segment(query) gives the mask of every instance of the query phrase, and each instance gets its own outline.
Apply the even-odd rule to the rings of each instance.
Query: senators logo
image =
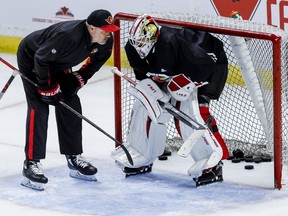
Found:
[[[218,15],[228,17],[230,17],[231,12],[234,11],[238,11],[241,15],[244,20],[250,20],[253,18],[254,14],[258,7],[261,1],[262,0],[210,0],[217,14]]]
[[[97,48],[96,48],[92,50],[91,53],[92,54],[96,53],[98,50]]]
[[[105,20],[108,24],[112,24],[113,23],[113,19],[112,16],[110,16],[106,19]]]

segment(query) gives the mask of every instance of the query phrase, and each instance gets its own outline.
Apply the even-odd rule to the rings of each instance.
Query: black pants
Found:
[[[28,160],[44,159],[46,155],[46,147],[48,124],[49,110],[49,106],[41,101],[37,88],[26,80],[22,78],[25,93],[28,107],[27,111],[26,126],[26,131],[25,154]],[[69,155],[76,154],[80,154],[83,152],[82,145],[82,119],[81,119],[61,105],[55,107],[55,111],[60,149],[60,153]],[[17,54],[19,70],[30,79],[36,83],[37,83],[36,76],[33,70],[33,61],[30,59],[25,57],[20,53]],[[77,111],[82,114],[81,102],[77,94],[65,99],[65,103]]]

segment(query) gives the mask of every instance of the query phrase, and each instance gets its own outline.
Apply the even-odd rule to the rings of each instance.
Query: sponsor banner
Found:
[[[253,17],[261,1],[262,0],[246,0],[248,1],[242,0],[210,0],[217,14],[222,16],[229,17],[233,11],[238,11],[241,15],[244,20],[252,20]]]
[[[219,15],[229,17],[232,11],[238,11],[241,15],[243,19],[275,26],[280,28],[288,32],[288,0],[265,0],[267,1],[261,0],[210,0],[211,3],[216,14]]]
[[[21,37],[34,30],[44,28],[54,23],[75,19],[84,19],[94,10],[104,8],[110,11],[114,15],[118,12],[136,13],[162,12],[193,13],[208,14],[214,16],[230,16],[232,11],[239,11],[243,19],[266,24],[277,26],[285,30],[288,29],[286,25],[288,22],[288,0],[198,0],[181,0],[180,3],[174,0],[165,0],[165,5],[162,0],[158,1],[152,0],[146,0],[136,5],[134,0],[97,0],[97,5],[94,0],[77,1],[67,0],[27,0],[23,1],[15,0],[10,0],[5,3],[5,7],[1,7],[0,20],[0,35],[19,36]]]

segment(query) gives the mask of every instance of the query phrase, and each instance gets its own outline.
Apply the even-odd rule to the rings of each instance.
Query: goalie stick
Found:
[[[168,112],[173,116],[184,123],[185,124],[194,129],[192,134],[189,137],[183,144],[178,151],[178,155],[183,157],[187,157],[198,140],[200,138],[203,136],[206,130],[210,130],[206,126],[199,123],[194,119],[189,116],[185,113],[173,106],[171,103],[167,102],[168,103],[160,103],[163,109],[164,109]],[[137,85],[137,82],[132,79],[128,76],[119,71],[117,67],[113,67],[111,70],[113,73],[123,78],[129,82],[134,85]]]
[[[104,134],[111,139],[119,144],[119,145],[124,151],[130,164],[132,165],[134,164],[131,156],[127,149],[124,145],[109,134],[105,131],[90,120],[75,110],[64,102],[60,100],[60,104],[67,109],[73,113],[78,117],[84,120],[92,126]],[[39,86],[31,80],[17,69],[12,65],[2,58],[0,56],[0,61],[2,61],[2,62],[13,70],[17,72],[22,77],[36,87]],[[11,79],[10,77],[9,81]],[[12,81],[14,79],[13,77]]]

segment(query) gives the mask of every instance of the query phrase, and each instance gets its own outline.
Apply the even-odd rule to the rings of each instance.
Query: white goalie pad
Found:
[[[211,131],[207,127],[204,133],[199,133],[190,127],[180,122],[180,131],[182,138],[184,142],[178,153],[180,156],[185,157],[190,154],[193,160],[193,165],[189,168],[188,173],[190,175],[196,176],[202,173],[202,170],[210,168],[216,166],[221,159],[223,154],[222,148],[216,139]],[[192,94],[188,101],[181,102],[180,110],[192,117],[198,122],[204,125],[205,123],[200,114],[198,101],[197,96],[197,90],[192,93]]]
[[[129,131],[127,137],[127,142],[124,144],[131,156],[134,163],[133,167],[129,162],[125,153],[122,148],[117,148],[111,152],[111,157],[117,161],[119,165],[120,164],[125,167],[135,168],[143,166],[149,165],[154,162],[155,159],[163,153],[165,146],[166,142],[166,138],[167,126],[163,124],[156,123],[150,120],[146,108],[139,101],[135,101],[132,112],[131,121],[129,127]]]
[[[125,144],[125,146],[132,158],[134,164],[132,167],[138,167],[151,164],[149,160],[145,157],[138,151],[132,146],[128,145]],[[111,152],[111,157],[121,165],[121,166],[126,167],[131,167],[131,164],[129,162],[127,158],[127,156],[123,149],[121,147],[117,147],[116,149]]]
[[[150,79],[145,79],[141,81],[134,87],[132,87],[132,86],[127,89],[129,93],[139,100],[147,110],[148,114],[152,121],[157,122],[158,122],[158,119],[164,112],[158,101],[165,102],[163,103],[168,102],[170,98],[169,98],[167,94],[162,91],[157,85],[155,82]]]
[[[221,159],[223,154],[222,149],[220,145],[214,136],[209,129],[207,129],[203,136],[199,139],[193,147],[190,153],[191,156],[194,161],[194,162],[188,171],[188,174],[192,176],[197,177],[203,172],[201,171],[213,167],[217,165]]]

